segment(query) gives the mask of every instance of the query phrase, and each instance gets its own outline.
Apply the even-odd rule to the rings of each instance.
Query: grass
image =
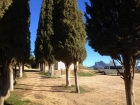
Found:
[[[20,96],[19,96],[13,92],[11,92],[10,96],[6,101],[5,99],[4,105],[33,105],[30,100],[21,100]]]
[[[71,85],[71,86],[66,87],[66,89],[70,89],[75,88],[75,85]]]
[[[47,77],[50,77],[49,72],[39,72],[39,74],[44,75]]]
[[[62,77],[57,77],[53,76],[55,77],[50,77],[50,76],[49,72],[40,72],[38,73],[45,76],[45,78],[52,78],[55,79],[60,78]]]
[[[33,105],[31,101],[29,100],[21,100],[22,95],[16,94],[16,92],[11,92],[10,95],[10,97],[4,101],[4,105]],[[24,74],[23,72],[23,76],[19,78],[16,79],[22,79],[27,77],[25,72]],[[14,86],[16,87],[19,85]]]
[[[27,76],[25,72],[24,72],[21,78],[26,78]]]
[[[80,92],[81,93],[86,93],[90,91],[88,90],[87,90],[81,86],[79,86]]]
[[[96,75],[95,72],[89,72],[79,71],[78,74],[78,76],[87,77],[95,76]]]
[[[76,88],[75,85],[70,85],[72,86],[66,87],[67,90],[71,90],[70,94],[71,93],[75,93],[76,92],[75,89]],[[81,94],[89,92],[90,91],[81,86],[79,86],[80,94]]]

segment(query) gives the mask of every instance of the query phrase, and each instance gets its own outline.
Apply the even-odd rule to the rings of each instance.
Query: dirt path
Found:
[[[35,105],[126,105],[125,98],[124,84],[122,79],[118,76],[111,76],[99,75],[92,77],[80,77],[79,79],[80,85],[90,92],[81,94],[71,93],[71,90],[65,88],[65,77],[59,78],[45,78],[45,77],[38,74],[38,72],[26,72],[27,78],[23,79],[20,79],[17,84],[18,84],[16,88],[15,86],[15,92],[16,92],[23,95],[23,99],[28,99],[37,104]],[[136,74],[135,77],[134,86],[135,84],[135,89],[136,101],[137,105],[140,105],[140,80],[140,74]],[[75,85],[74,84],[74,78],[71,78],[71,84]]]

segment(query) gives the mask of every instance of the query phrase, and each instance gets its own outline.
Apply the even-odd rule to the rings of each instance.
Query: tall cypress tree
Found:
[[[30,33],[29,29],[30,21],[30,17],[29,2],[28,4],[29,0],[22,0],[24,1],[20,1],[18,4],[20,7],[17,8],[21,8],[19,11],[18,19],[15,19],[19,22],[20,26],[20,29],[19,30],[23,33],[19,33],[18,38],[20,42],[17,43],[19,43],[17,47],[16,45],[17,52],[17,54],[16,58],[20,65],[20,77],[22,77],[22,72],[24,71],[22,71],[24,68],[24,63],[28,61],[30,56]]]
[[[53,11],[53,0],[45,0],[46,2],[45,1],[46,7],[45,9],[44,7],[44,11],[46,14],[46,16],[44,20],[44,24],[45,26],[43,28],[44,32],[43,45],[43,51],[45,60],[48,62],[51,75],[51,76],[53,75],[52,66],[55,60],[54,56],[53,49],[51,41],[54,33],[52,25],[53,25],[52,19],[53,19],[52,15]]]
[[[74,72],[75,78],[76,92],[78,93],[80,92],[78,82],[77,71],[79,67],[79,63],[82,63],[83,61],[86,57],[86,48],[85,50],[86,37],[85,26],[84,22],[82,18],[83,15],[82,15],[81,11],[78,11],[77,13],[78,15],[76,20],[78,21],[74,23],[76,24],[75,25],[77,32],[77,33],[75,37],[75,42],[77,42],[73,45],[74,47],[71,53],[72,53],[72,56],[73,60],[72,58],[74,65]]]
[[[77,3],[76,0],[54,0],[54,5],[53,20],[54,32],[53,43],[55,54],[57,60],[60,60],[64,62],[66,67],[66,86],[70,86],[69,69],[70,64],[75,63],[81,59],[82,62],[86,55],[84,47],[85,41],[85,32],[83,23],[82,18],[79,11],[77,7]],[[80,54],[80,53],[84,55],[82,56],[78,55]],[[82,33],[83,31],[84,33]],[[80,58],[84,58],[82,59]]]
[[[43,37],[44,33],[43,29],[44,25],[44,19],[46,15],[45,11],[44,13],[44,8],[46,8],[46,5],[44,0],[43,0],[41,8],[40,16],[39,19],[37,33],[35,43],[35,48],[34,52],[36,60],[36,62],[38,62],[42,60],[43,54]]]
[[[0,21],[0,59],[1,71],[0,69],[2,83],[0,97],[0,101],[2,105],[5,98],[3,98],[7,96],[8,91],[10,87],[9,86],[9,67],[11,63],[11,60],[16,57],[17,58],[21,57],[21,54],[23,54],[27,51],[27,55],[30,53],[29,46],[30,48],[30,44],[29,23],[29,16],[30,16],[28,0],[23,0],[21,1],[17,0],[13,0],[13,2],[12,4],[6,12],[5,10],[5,13],[3,17]],[[27,46],[29,48],[28,50],[27,50]]]
[[[107,55],[114,59],[118,60],[121,63],[124,68],[124,74],[120,73],[122,78],[123,78],[125,85],[126,99],[127,105],[135,105],[134,94],[134,90],[133,92],[134,87],[133,84],[136,60],[139,59],[140,53],[140,32],[139,34],[140,26],[140,4],[139,0],[90,0],[90,4],[89,6],[86,2],[86,15],[85,13],[86,19],[86,25],[89,44],[95,51],[102,55]]]
[[[40,35],[40,40],[42,40],[42,43],[40,43],[40,46],[42,46],[42,49],[39,48],[42,54],[42,57],[48,62],[49,66],[50,67],[51,67],[55,60],[54,57],[53,52],[53,48],[51,44],[52,37],[54,33],[52,27],[53,23],[52,20],[53,4],[53,0],[44,0],[42,3],[42,7],[40,17],[38,29],[37,36],[38,38]],[[37,41],[36,43],[38,43]]]

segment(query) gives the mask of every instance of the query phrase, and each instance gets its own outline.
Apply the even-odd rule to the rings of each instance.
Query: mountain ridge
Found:
[[[108,65],[104,62],[102,61],[98,61],[100,62],[94,62],[96,63],[92,66],[88,68],[98,69],[98,68],[102,69]]]

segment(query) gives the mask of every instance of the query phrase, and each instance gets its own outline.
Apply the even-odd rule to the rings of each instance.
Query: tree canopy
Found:
[[[86,19],[87,38],[89,42],[89,44],[94,50],[95,51],[102,55],[106,55],[111,57],[112,58],[118,60],[122,65],[124,69],[124,73],[119,73],[121,74],[123,79],[124,79],[125,85],[126,95],[127,105],[135,105],[134,95],[133,90],[133,86],[134,72],[136,60],[140,57],[140,4],[139,0],[90,0],[90,5],[86,3],[86,11],[85,15]]]
[[[55,55],[57,60],[60,60],[66,63],[71,63],[75,60],[78,60],[79,62],[80,58],[82,62],[82,58],[85,58],[86,54],[86,52],[84,48],[85,41],[86,37],[85,33],[84,24],[82,18],[82,13],[78,10],[77,5],[77,4],[76,0],[59,0],[54,0],[54,5],[53,20],[54,28],[53,26],[54,31],[53,44],[55,51]],[[83,57],[82,55],[83,53]]]
[[[29,4],[28,3],[29,0],[24,0],[21,2],[22,1],[13,0],[13,2],[12,4],[6,12],[3,17],[0,21],[0,40],[1,45],[6,45],[12,48],[14,52],[14,55],[11,57],[14,57],[21,58],[21,57],[25,59],[25,58],[29,58],[30,52],[30,34],[29,30],[30,18]]]
[[[85,45],[86,41],[86,36],[84,23],[82,18],[82,14],[81,11],[78,10],[77,5],[77,1],[75,0],[54,0],[54,4],[53,19],[53,24],[54,34],[52,42],[53,42],[52,44],[54,48],[54,50],[55,58],[59,61],[61,61],[65,63],[66,69],[66,86],[70,86],[70,72],[69,68],[72,63],[74,63],[75,85],[76,83],[76,92],[79,93],[79,89],[78,80],[77,76],[78,62],[82,62],[85,59],[86,55]]]
[[[8,79],[10,78],[9,75],[11,72],[9,69],[11,65],[13,58],[15,58],[18,60],[22,61],[29,58],[30,52],[30,34],[29,30],[30,16],[29,4],[29,0],[21,0],[23,1],[16,0],[12,0],[12,4],[5,11],[3,16],[0,20],[0,60],[0,65],[1,85],[2,83],[1,88],[0,96],[1,104],[2,104],[4,100],[4,97],[7,95],[10,84]],[[9,0],[5,0],[6,3]]]
[[[49,1],[51,0],[43,0],[41,10],[39,22],[37,34],[37,37],[35,45],[36,49],[35,47],[36,51],[35,49],[36,53],[35,54],[37,56],[43,57],[47,62],[52,64],[52,62],[53,64],[55,60],[53,52],[53,48],[51,43],[52,37],[54,33],[52,28],[53,22],[52,23],[53,16],[52,18],[53,8],[53,0]],[[40,54],[43,56],[38,55]],[[39,54],[37,54],[38,51]],[[36,50],[38,49],[39,51]]]
[[[139,10],[140,12],[140,7],[139,0],[130,0],[129,2],[125,0],[123,1],[119,0],[115,1],[108,0],[110,1],[104,0],[98,0],[100,1],[94,0],[90,0],[91,4],[92,5],[88,5],[86,2],[86,21],[87,33],[88,37],[87,38],[89,42],[89,44],[95,51],[100,53],[102,55],[108,55],[114,58],[115,58],[120,54],[129,52],[129,54],[131,54],[135,56],[137,55],[140,48],[139,45],[139,30],[140,18],[139,20],[140,15]]]
[[[36,38],[35,42],[35,46],[34,53],[36,58],[36,62],[37,61],[41,60],[43,56],[43,51],[42,53],[43,47],[43,37],[44,31],[43,30],[44,24],[44,20],[43,19],[45,18],[45,14],[47,13],[43,12],[44,8],[46,7],[45,0],[42,2],[42,5],[40,14],[38,26]]]

